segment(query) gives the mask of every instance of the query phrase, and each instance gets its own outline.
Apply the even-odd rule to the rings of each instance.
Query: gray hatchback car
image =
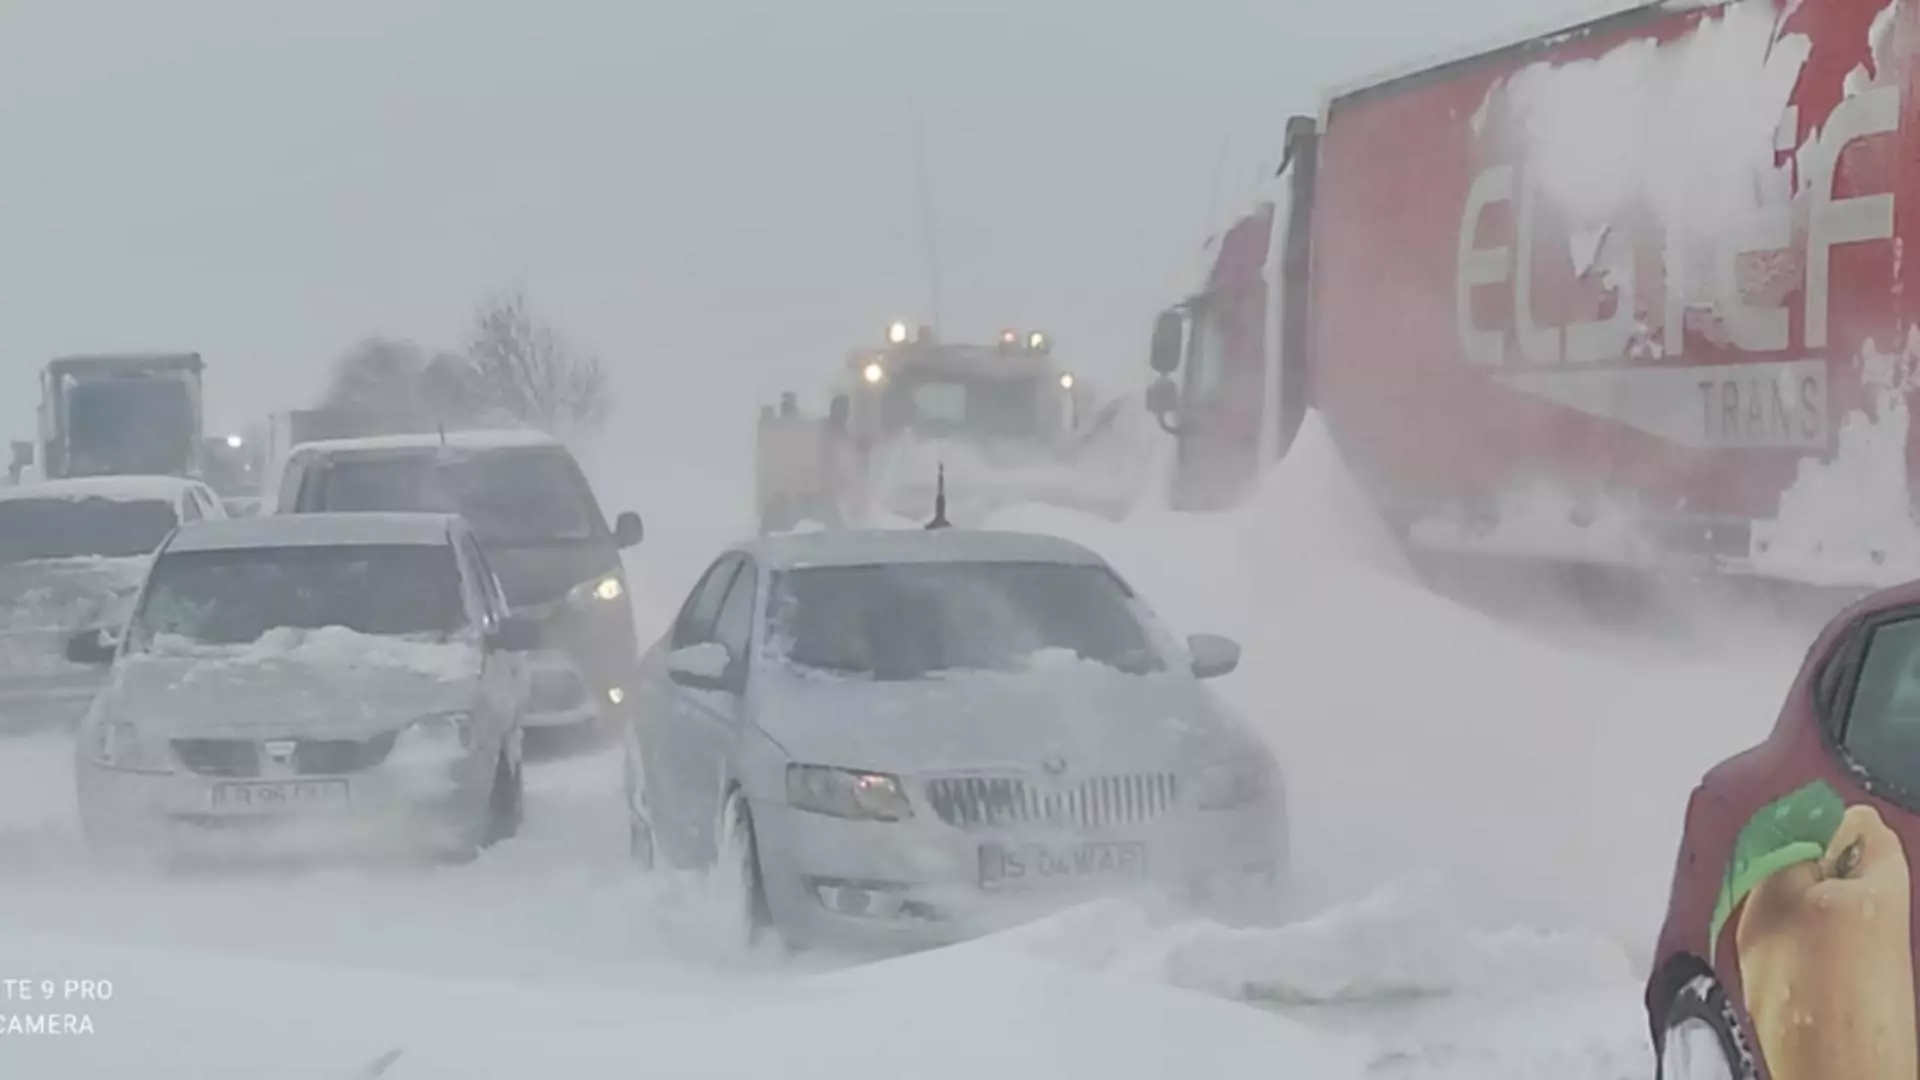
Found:
[[[625,737],[625,781],[633,856],[645,866],[712,867],[733,884],[742,929],[772,928],[790,944],[906,948],[953,942],[1114,889],[1169,893],[1248,920],[1274,913],[1288,848],[1282,774],[1266,746],[1201,683],[1236,668],[1240,647],[1212,634],[1176,640],[1114,569],[1092,551],[1058,537],[951,529],[817,532],[768,538],[724,552],[697,583],[670,630],[644,657],[636,719]]]

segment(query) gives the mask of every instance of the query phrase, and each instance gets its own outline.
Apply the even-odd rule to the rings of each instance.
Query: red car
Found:
[[[1920,1075],[1913,947],[1916,907],[1908,852],[1920,846],[1920,582],[1871,595],[1834,618],[1816,639],[1767,739],[1709,770],[1690,798],[1666,917],[1645,999],[1661,1076],[1791,1080],[1911,1080]]]

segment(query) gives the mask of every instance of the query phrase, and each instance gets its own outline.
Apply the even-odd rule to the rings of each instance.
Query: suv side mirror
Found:
[[[508,615],[495,628],[487,640],[488,648],[493,651],[521,653],[534,651],[540,648],[544,636],[539,623],[524,615]]]
[[[1188,637],[1188,645],[1192,660],[1192,671],[1197,679],[1210,679],[1225,675],[1236,669],[1241,657],[1241,645],[1230,638],[1213,634],[1196,634]]]
[[[829,405],[827,420],[827,428],[836,434],[845,435],[850,428],[850,401],[847,395],[840,394],[833,397]]]
[[[631,548],[641,543],[644,538],[644,528],[642,520],[636,512],[624,511],[617,516],[614,528],[614,539],[617,547],[623,550]]]
[[[117,643],[106,628],[97,627],[73,635],[66,641],[65,654],[69,662],[83,665],[98,666],[111,664],[117,652]]]
[[[1177,308],[1164,311],[1157,317],[1154,325],[1149,358],[1151,369],[1162,375],[1170,375],[1179,369],[1185,332],[1185,318]]]
[[[675,649],[667,658],[668,675],[675,682],[694,689],[721,690],[728,689],[728,677],[732,664],[732,656],[726,646],[717,642],[706,642]]]

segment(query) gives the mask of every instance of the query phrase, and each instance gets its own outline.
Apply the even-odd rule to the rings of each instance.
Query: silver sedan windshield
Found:
[[[775,657],[800,667],[887,681],[911,680],[946,671],[1009,671],[1027,667],[1041,654],[1058,653],[1136,673],[1156,672],[1164,666],[1122,583],[1104,567],[1048,563],[996,562],[950,562],[803,568],[776,573],[771,585],[768,644]]]

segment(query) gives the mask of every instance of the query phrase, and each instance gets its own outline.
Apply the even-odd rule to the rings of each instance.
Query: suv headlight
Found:
[[[449,762],[465,757],[475,746],[475,726],[471,714],[464,712],[450,712],[422,717],[399,733],[389,759],[400,763]]]
[[[797,809],[843,818],[882,821],[899,821],[913,816],[903,785],[898,778],[887,774],[822,766],[792,764],[786,770],[788,802]]]
[[[1237,808],[1259,800],[1267,793],[1272,773],[1271,766],[1263,762],[1251,763],[1237,763],[1214,766],[1204,770],[1199,774],[1196,784],[1196,803],[1202,810],[1223,810]]]
[[[93,727],[88,746],[89,756],[94,763],[107,768],[126,771],[170,773],[176,770],[166,742],[147,737],[133,724],[124,720],[107,720]]]
[[[582,583],[570,590],[571,598],[578,603],[618,601],[625,596],[625,585],[620,575],[616,573]]]

